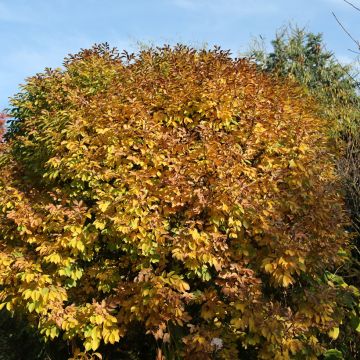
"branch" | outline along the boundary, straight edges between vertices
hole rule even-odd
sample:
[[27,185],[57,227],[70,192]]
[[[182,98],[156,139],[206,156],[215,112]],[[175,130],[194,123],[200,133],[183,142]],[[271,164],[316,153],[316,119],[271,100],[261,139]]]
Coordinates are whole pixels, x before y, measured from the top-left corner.
[[359,51],[351,50],[353,49],[348,49],[348,51],[352,52],[358,55],[360,55],[360,52]]
[[360,45],[359,41],[356,40],[344,26],[337,17],[333,11],[332,14],[345,33],[349,36],[351,40],[355,43],[359,50],[360,50]]
[[[355,78],[358,76],[358,72],[356,75],[352,75],[346,68],[343,64],[341,64],[335,57],[337,64],[342,68],[343,72],[344,70],[348,76],[353,80],[355,85],[358,87],[360,86],[360,81],[359,81]],[[360,52],[359,53],[360,55]]]
[[344,2],[345,2],[351,6],[358,11],[360,11],[360,8],[354,5],[354,4],[347,0],[344,0]]

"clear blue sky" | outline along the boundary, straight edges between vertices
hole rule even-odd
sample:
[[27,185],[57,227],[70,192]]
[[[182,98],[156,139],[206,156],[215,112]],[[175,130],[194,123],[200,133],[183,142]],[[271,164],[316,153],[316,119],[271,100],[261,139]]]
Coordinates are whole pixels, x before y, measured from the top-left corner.
[[[344,34],[331,15],[332,10],[358,39],[360,36],[360,13],[353,9],[342,0],[0,0],[0,110],[7,105],[8,97],[17,92],[19,83],[23,83],[25,78],[41,71],[46,67],[60,67],[66,54],[76,52],[81,48],[90,47],[93,43],[106,41],[120,49],[135,50],[137,42],[159,44],[181,42],[192,45],[199,46],[206,43],[210,46],[216,44],[237,54],[246,51],[251,38],[261,34],[269,43],[278,28],[291,21],[314,32],[322,32],[328,49],[334,51],[340,61],[347,62],[355,56],[346,49],[354,47],[349,38]],[[360,0],[353,0],[354,4],[360,6]]]

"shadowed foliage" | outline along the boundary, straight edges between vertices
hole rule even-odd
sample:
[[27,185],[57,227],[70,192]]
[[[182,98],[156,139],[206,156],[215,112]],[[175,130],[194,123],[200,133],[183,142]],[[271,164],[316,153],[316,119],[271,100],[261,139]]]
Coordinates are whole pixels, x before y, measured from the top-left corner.
[[[355,286],[360,289],[360,253],[359,249],[360,229],[360,107],[359,84],[354,65],[341,65],[332,52],[326,50],[321,34],[314,34],[303,29],[291,26],[281,30],[272,42],[273,51],[268,53],[256,45],[252,50],[252,54],[260,68],[272,74],[276,74],[284,79],[288,78],[294,79],[316,98],[321,105],[320,112],[324,117],[333,120],[330,135],[334,142],[343,149],[337,156],[336,164],[346,202],[346,207],[351,219],[348,229],[352,234],[353,240],[351,245],[352,255],[350,261],[336,271],[336,274],[331,275],[339,286]],[[339,338],[332,344],[340,349],[346,359],[356,359],[360,357],[360,321],[359,316],[360,308],[359,297],[354,302],[348,301],[349,317],[343,321]],[[359,295],[359,290],[355,291]]]

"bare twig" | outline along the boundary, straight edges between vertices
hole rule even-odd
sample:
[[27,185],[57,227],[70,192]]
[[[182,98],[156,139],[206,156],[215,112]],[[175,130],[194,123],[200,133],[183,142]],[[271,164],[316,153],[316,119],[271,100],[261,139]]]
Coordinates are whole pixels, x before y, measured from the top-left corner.
[[[359,74],[358,73],[354,75],[353,75],[347,70],[346,66],[345,66],[339,62],[340,61],[336,59],[337,64],[340,66],[341,66],[342,70],[346,72],[346,73],[354,82],[355,85],[359,87],[360,85],[360,81],[356,79]],[[353,52],[360,54],[360,51],[359,53],[354,51]],[[349,48],[348,50],[350,50]]]
[[345,2],[351,6],[358,11],[360,11],[360,8],[354,5],[354,4],[347,0],[344,0],[344,2]]
[[360,55],[360,52],[359,51],[351,50],[353,49],[349,49],[347,50],[356,54]]
[[343,30],[357,46],[360,51],[360,45],[359,41],[354,38],[349,31],[348,31],[337,17],[333,11],[332,14],[336,20]]

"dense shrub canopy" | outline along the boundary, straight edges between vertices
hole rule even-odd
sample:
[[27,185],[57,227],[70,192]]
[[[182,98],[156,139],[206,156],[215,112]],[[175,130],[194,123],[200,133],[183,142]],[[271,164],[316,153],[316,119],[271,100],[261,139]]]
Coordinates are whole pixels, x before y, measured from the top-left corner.
[[12,101],[12,122],[1,158],[0,199],[1,303],[10,311],[25,312],[47,338],[60,336],[82,342],[87,351],[96,350],[101,344],[121,342],[133,324],[154,335],[163,351],[177,347],[172,353],[183,358],[204,359],[214,356],[231,360],[252,349],[263,359],[286,359],[296,354],[311,360],[323,351],[323,339],[337,334],[342,315],[339,294],[330,282],[324,281],[323,273],[341,262],[340,250],[347,247],[342,204],[338,194],[332,151],[325,133],[328,122],[318,117],[314,101],[293,84],[267,76],[246,60],[233,59],[222,50],[197,51],[182,46],[143,50],[136,56],[117,53],[102,45],[66,58],[63,69],[46,71],[31,78]]
[[[346,209],[350,216],[351,224],[348,228],[351,232],[353,239],[351,243],[352,253],[351,261],[336,272],[341,286],[346,286],[345,282],[360,289],[360,171],[360,106],[359,85],[355,65],[341,65],[333,54],[326,49],[321,34],[314,34],[303,29],[291,26],[281,30],[272,43],[273,49],[269,54],[257,47],[252,48],[252,55],[259,67],[272,74],[276,73],[284,79],[288,77],[295,79],[309,91],[318,101],[321,105],[320,111],[326,118],[334,120],[330,130],[332,139],[344,149],[337,157],[337,170],[340,176],[342,189],[345,196]],[[360,295],[352,304],[348,303],[348,318],[342,322],[341,333],[337,340],[331,345],[341,350],[345,359],[356,359],[360,357]]]
[[330,51],[326,50],[321,34],[314,34],[298,27],[283,28],[272,42],[273,52],[267,53],[257,45],[250,51],[259,66],[266,71],[277,74],[283,77],[291,77],[306,87],[309,91],[322,105],[322,110],[327,118],[334,119],[331,131],[333,138],[337,140],[345,141],[345,151],[338,160],[338,165],[342,178],[343,186],[346,191],[346,197],[347,207],[351,215],[353,227],[360,237],[360,194],[359,183],[360,175],[359,171],[360,157],[360,107],[359,82],[356,75],[360,74],[353,65],[342,65]]

